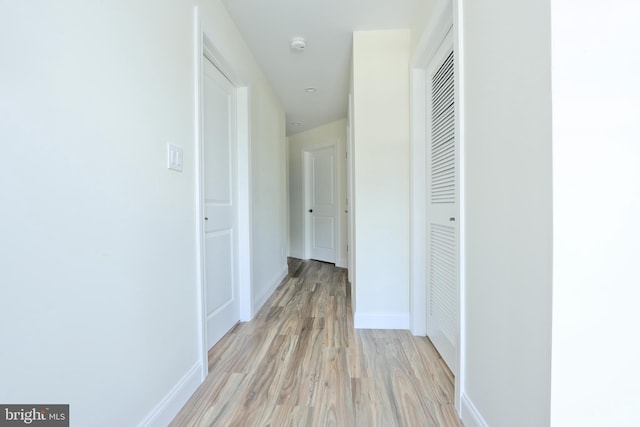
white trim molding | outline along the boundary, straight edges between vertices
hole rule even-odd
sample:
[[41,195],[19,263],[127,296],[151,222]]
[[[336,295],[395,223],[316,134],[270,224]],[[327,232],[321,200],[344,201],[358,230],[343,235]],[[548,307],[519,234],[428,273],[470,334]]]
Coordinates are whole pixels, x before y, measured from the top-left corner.
[[354,315],[354,325],[355,329],[383,329],[408,330],[410,327],[410,313],[368,313],[356,312]]
[[169,392],[149,413],[139,424],[139,427],[166,426],[171,422],[201,384],[202,380],[200,377],[200,362],[198,361],[186,373]]
[[200,337],[200,377],[203,382],[208,373],[208,349],[206,343],[205,317],[206,313],[204,289],[205,283],[204,258],[204,241],[202,237],[204,232],[204,225],[202,221],[203,205],[203,188],[201,179],[202,169],[202,156],[200,151],[202,132],[201,122],[202,106],[202,98],[200,93],[202,85],[202,57],[204,53],[203,34],[199,10],[195,5],[194,10],[194,109],[194,132],[195,182],[196,217],[195,221],[196,227],[195,241],[196,245],[196,261],[198,290],[197,294],[198,298],[198,333]]
[[251,227],[252,221],[251,184],[252,180],[250,162],[251,157],[250,100],[250,89],[246,87],[237,87],[237,135],[238,157],[238,221],[240,225],[238,232],[239,246],[239,275],[240,321],[250,321],[255,313],[252,309],[252,240]]
[[419,183],[426,183],[426,170],[423,164],[426,158],[426,149],[424,139],[426,125],[423,118],[426,114],[425,96],[426,90],[426,74],[424,68],[413,68],[411,76],[412,107],[411,112],[412,116],[411,123],[412,140],[411,149],[412,173],[411,192],[411,256],[412,260],[410,274],[411,308],[411,333],[416,336],[426,336],[427,332],[426,325],[427,314],[426,299],[426,268],[425,261],[427,252],[426,243],[426,190],[424,185]]
[[479,412],[468,396],[464,392],[461,397],[461,419],[466,427],[488,427],[488,425]]
[[465,242],[466,230],[466,200],[465,155],[466,151],[465,144],[465,118],[464,113],[465,107],[464,62],[465,50],[463,40],[463,8],[461,0],[453,0],[453,43],[456,56],[454,76],[456,89],[455,102],[457,106],[455,120],[457,124],[456,129],[456,138],[459,142],[458,159],[458,174],[459,196],[458,200],[459,254],[459,290],[458,299],[459,303],[458,324],[458,369],[455,375],[454,394],[455,406],[459,414],[462,415],[462,396],[465,391],[466,339],[466,260],[465,256],[466,250]]

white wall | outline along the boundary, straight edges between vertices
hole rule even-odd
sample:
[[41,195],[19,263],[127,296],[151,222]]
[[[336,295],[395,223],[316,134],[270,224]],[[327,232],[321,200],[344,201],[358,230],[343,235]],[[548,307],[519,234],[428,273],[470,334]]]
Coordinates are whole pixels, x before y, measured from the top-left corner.
[[638,261],[640,253],[640,81],[640,30],[637,24],[640,8],[634,3],[622,0],[604,3],[591,1],[553,0],[552,5],[553,96],[554,254],[552,386],[551,426],[635,426],[639,424],[640,370],[640,347],[636,338],[640,317],[638,308],[640,276]]
[[[252,139],[251,143],[252,157],[251,169],[252,175],[252,201],[253,283],[254,309],[258,309],[272,293],[287,273],[288,231],[287,177],[285,121],[285,114],[276,97],[269,91],[252,91]],[[268,84],[263,81],[264,87]]]
[[409,328],[409,261],[410,239],[409,231],[410,211],[409,104],[409,70],[410,30],[389,30],[384,31],[354,31],[353,41],[354,151],[355,220],[356,224],[355,236],[357,276],[355,285],[357,292],[355,320],[356,327]]
[[411,52],[414,52],[418,44],[425,29],[430,23],[437,11],[439,4],[445,1],[450,2],[450,0],[424,0],[419,3],[412,19],[411,28]]
[[[0,7],[0,115],[0,142],[4,161],[0,173],[0,293],[0,341],[2,345],[0,401],[4,403],[70,403],[72,424],[97,426],[138,425],[182,379],[187,381],[183,392],[190,392],[200,373],[195,231],[193,3],[180,0],[91,2],[67,0],[61,2],[1,2]],[[264,187],[254,179],[254,290],[258,293],[281,271],[285,258],[270,259],[286,242],[283,111],[219,0],[203,2],[203,14],[214,26],[221,45],[230,62],[243,69],[251,87],[253,168],[264,181]],[[166,169],[166,143],[170,141],[184,148],[185,172],[181,174]]]
[[340,240],[338,245],[336,265],[346,268],[347,260],[347,217],[345,213],[346,208],[346,164],[345,159],[347,123],[344,118],[289,137],[289,181],[290,211],[289,215],[290,221],[290,256],[305,259],[304,218],[306,210],[304,203],[304,187],[303,154],[305,150],[335,142],[337,146],[339,201],[339,211],[338,226],[340,230]]
[[550,24],[549,2],[536,0],[514,2],[509,0],[471,1],[461,1],[464,19],[462,24],[464,73],[464,133],[466,202],[465,219],[466,295],[465,380],[463,392],[466,403],[472,405],[490,426],[544,426],[549,424],[550,410],[551,300],[552,252]]

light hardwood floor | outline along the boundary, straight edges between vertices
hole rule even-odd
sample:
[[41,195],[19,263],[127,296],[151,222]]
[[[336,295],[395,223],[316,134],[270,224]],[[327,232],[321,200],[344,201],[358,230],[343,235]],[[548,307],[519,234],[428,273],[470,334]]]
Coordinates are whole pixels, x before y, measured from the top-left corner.
[[272,426],[329,427],[462,426],[453,407],[453,379],[439,355],[427,338],[413,337],[408,331],[375,330],[354,330],[349,287],[345,270],[326,263],[290,259],[288,276],[252,321],[238,324],[209,351],[209,375],[173,421],[170,426]]

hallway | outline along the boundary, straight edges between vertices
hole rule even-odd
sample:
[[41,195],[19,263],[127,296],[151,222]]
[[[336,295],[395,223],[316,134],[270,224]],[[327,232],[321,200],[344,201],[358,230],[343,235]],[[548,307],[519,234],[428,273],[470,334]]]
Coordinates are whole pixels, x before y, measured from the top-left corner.
[[453,378],[427,338],[414,337],[408,331],[374,330],[354,330],[347,271],[322,262],[289,259],[289,274],[252,321],[238,324],[209,351],[209,376],[172,422],[170,426],[359,426],[417,426],[461,426],[453,405]]

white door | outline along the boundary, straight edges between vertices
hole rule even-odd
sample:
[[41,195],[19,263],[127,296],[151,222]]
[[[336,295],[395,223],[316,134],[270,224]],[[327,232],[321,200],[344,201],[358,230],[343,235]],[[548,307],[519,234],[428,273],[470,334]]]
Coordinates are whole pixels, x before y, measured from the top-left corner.
[[306,174],[306,192],[307,218],[308,230],[307,234],[309,246],[309,258],[326,262],[335,263],[336,255],[336,209],[337,205],[335,173],[336,165],[335,145],[305,153]]
[[212,347],[240,318],[238,279],[238,221],[237,198],[237,141],[236,118],[236,90],[218,69],[205,56],[203,63],[203,159],[204,225],[206,334],[208,348]]
[[459,306],[458,299],[459,274],[458,263],[459,240],[458,213],[459,185],[458,178],[458,144],[456,137],[454,94],[454,54],[450,37],[441,46],[427,70],[427,182],[427,334],[451,370],[456,372],[457,356]]

